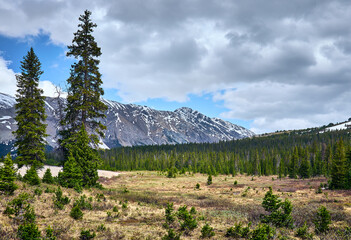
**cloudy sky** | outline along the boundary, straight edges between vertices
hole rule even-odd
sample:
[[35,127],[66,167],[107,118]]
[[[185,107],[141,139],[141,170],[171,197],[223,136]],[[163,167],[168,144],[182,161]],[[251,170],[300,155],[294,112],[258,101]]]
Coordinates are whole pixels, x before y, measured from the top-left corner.
[[53,85],[64,87],[73,60],[65,57],[66,46],[70,44],[77,28],[79,15],[86,9],[92,10],[92,20],[97,23],[94,35],[102,51],[100,67],[104,82],[105,98],[127,103],[137,103],[164,110],[173,110],[182,106],[189,106],[212,117],[219,117],[244,126],[258,133],[310,127],[346,120],[351,116],[351,1],[311,0],[245,0],[241,1],[227,0],[91,0],[0,0],[0,92],[14,94],[16,87],[14,75],[19,72],[19,62],[32,45],[42,64],[44,72],[41,85],[47,95],[53,95]]

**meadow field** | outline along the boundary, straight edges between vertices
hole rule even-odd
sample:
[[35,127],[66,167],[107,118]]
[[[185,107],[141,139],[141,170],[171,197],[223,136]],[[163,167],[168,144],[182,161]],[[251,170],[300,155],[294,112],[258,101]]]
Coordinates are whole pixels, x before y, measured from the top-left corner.
[[[17,198],[20,194],[28,193],[29,197],[27,201],[34,207],[37,226],[45,237],[45,230],[50,226],[57,239],[79,239],[82,230],[89,230],[96,235],[94,239],[162,239],[167,233],[165,226],[165,208],[168,203],[173,203],[174,213],[181,207],[186,205],[189,212],[193,206],[192,215],[196,221],[196,227],[189,231],[181,231],[180,222],[176,217],[172,227],[175,233],[181,234],[180,239],[200,239],[202,227],[207,224],[213,228],[214,235],[210,239],[234,239],[225,236],[228,228],[241,223],[245,227],[250,221],[252,230],[260,223],[261,215],[267,214],[262,206],[262,201],[270,186],[283,201],[286,197],[291,201],[293,208],[292,213],[294,228],[277,228],[273,239],[297,239],[296,230],[306,222],[308,228],[308,232],[313,233],[313,239],[350,239],[351,213],[351,191],[337,190],[329,190],[322,188],[327,182],[327,178],[297,179],[285,178],[279,180],[276,176],[264,177],[238,175],[234,177],[223,175],[213,176],[212,185],[207,185],[207,175],[186,173],[175,178],[167,178],[164,173],[143,171],[123,172],[117,177],[98,179],[104,189],[84,189],[80,194],[72,189],[62,188],[63,196],[68,196],[70,202],[61,209],[54,205],[58,185],[42,183],[39,187],[17,181],[18,188],[13,196],[1,196],[0,203],[0,233],[1,239],[15,239],[20,219],[3,214],[10,201]],[[321,234],[314,234],[314,220],[319,206],[325,206],[330,213],[332,222],[328,232]],[[90,206],[82,210],[84,216],[76,221],[70,214],[74,201],[82,198]]]

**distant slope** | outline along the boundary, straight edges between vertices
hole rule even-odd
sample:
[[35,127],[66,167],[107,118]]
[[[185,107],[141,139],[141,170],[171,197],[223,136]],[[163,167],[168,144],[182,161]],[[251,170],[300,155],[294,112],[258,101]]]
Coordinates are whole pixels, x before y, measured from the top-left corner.
[[[220,119],[207,117],[199,112],[188,108],[180,108],[174,111],[159,111],[148,107],[131,104],[123,104],[113,101],[103,99],[104,103],[109,107],[106,113],[106,118],[102,120],[103,124],[107,126],[105,137],[101,142],[101,148],[110,148],[120,146],[155,145],[185,143],[192,143],[215,142],[227,140],[240,139],[254,136],[254,133],[242,127]],[[15,111],[14,107],[15,101],[14,97],[0,93],[0,150],[3,146],[7,151],[13,143],[14,138],[12,133],[17,127],[15,120]],[[47,117],[47,132],[49,135],[46,140],[51,147],[57,147],[57,132],[58,116],[57,112],[58,106],[56,99],[47,97],[45,101]]]

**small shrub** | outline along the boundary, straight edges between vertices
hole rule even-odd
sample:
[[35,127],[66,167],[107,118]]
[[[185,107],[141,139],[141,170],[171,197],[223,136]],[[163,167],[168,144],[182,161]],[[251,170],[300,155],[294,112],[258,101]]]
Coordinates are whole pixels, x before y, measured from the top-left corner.
[[290,227],[290,229],[293,225],[293,220],[291,215],[292,211],[292,206],[291,202],[287,199],[283,202],[279,199],[277,195],[274,195],[271,187],[270,187],[268,192],[266,193],[262,203],[263,208],[270,214],[266,215],[262,215],[261,217],[263,223],[271,223],[278,227]]
[[172,167],[168,169],[167,173],[167,177],[170,178],[175,178],[176,177],[177,169],[174,167]]
[[38,188],[37,187],[34,191],[34,194],[38,196],[41,196],[42,192],[42,189]]
[[212,227],[208,224],[207,223],[202,227],[201,232],[201,236],[199,237],[204,238],[210,238],[214,236],[215,234],[213,227]]
[[63,206],[66,205],[70,202],[70,199],[66,196],[63,197],[63,195],[62,191],[60,187],[59,186],[55,192],[54,206],[59,209],[61,210],[65,207]]
[[98,232],[102,232],[106,230],[106,228],[104,224],[102,224],[98,226],[97,229]]
[[3,166],[0,166],[0,192],[1,192],[8,195],[12,195],[14,192],[18,187],[15,183],[14,181],[16,180],[16,171],[13,163],[10,154],[6,154],[8,155],[5,157]]
[[45,238],[42,239],[45,240],[55,240],[57,239],[55,235],[54,234],[54,230],[50,227],[52,226],[48,226],[45,230],[46,234]]
[[96,197],[97,202],[106,201],[106,199],[103,193],[97,193],[95,199]]
[[245,238],[249,237],[250,231],[251,222],[247,225],[249,226],[244,227],[243,228],[242,223],[237,224],[232,227],[228,228],[225,235],[226,237],[235,238]]
[[300,238],[303,239],[309,239],[307,240],[313,239],[313,234],[308,232],[308,227],[306,223],[306,221],[303,226],[297,229],[296,232],[295,236]]
[[123,202],[125,203],[122,203],[122,209],[125,210],[128,208],[127,202]]
[[181,221],[180,222],[180,226],[181,230],[185,231],[186,234],[188,234],[197,227],[197,223],[196,219],[193,215],[188,212],[186,204],[178,209],[178,214],[177,212],[178,219],[183,220]]
[[175,220],[175,217],[173,211],[174,211],[173,204],[174,203],[167,203],[167,205],[165,209],[165,222],[164,227],[168,228]]
[[47,193],[54,193],[54,190],[48,187],[47,187],[44,192]]
[[91,201],[88,200],[86,196],[87,195],[81,195],[83,196],[79,196],[81,197],[75,201],[73,205],[75,206],[79,206],[80,209],[85,210],[92,210],[92,206]]
[[166,235],[162,237],[162,240],[179,240],[180,238],[180,234],[178,234],[171,228],[169,228]]
[[199,190],[200,188],[200,184],[198,182],[195,187],[195,189]]
[[270,226],[271,225],[265,224],[260,224],[252,231],[251,238],[249,239],[256,240],[266,240],[273,239],[275,234],[275,229]]
[[194,208],[196,207],[193,207],[191,208],[189,213],[193,215],[196,215],[197,213],[196,209]]
[[116,206],[113,207],[113,212],[118,212],[118,207]]
[[70,215],[73,219],[78,220],[83,218],[83,213],[80,208],[79,205],[74,206],[71,210]]
[[320,185],[316,191],[316,194],[321,194],[322,192],[322,187],[321,189]]
[[16,219],[23,219],[24,214],[28,211],[30,211],[31,207],[28,201],[29,199],[29,195],[26,193],[21,193],[18,197],[9,202],[4,212],[4,214],[10,216],[8,217],[12,217],[12,215],[14,215]]
[[49,167],[45,172],[43,177],[42,180],[43,183],[52,184],[54,183],[54,179],[51,173],[51,171]]
[[316,216],[314,220],[315,228],[315,232],[318,233],[323,233],[328,231],[329,229],[329,225],[331,222],[331,217],[329,212],[326,208],[325,206],[321,206],[318,210],[316,214]]
[[22,240],[39,240],[41,239],[41,235],[37,225],[35,223],[31,222],[31,223],[22,224],[18,227],[17,234],[18,238]]
[[37,171],[33,164],[28,171],[27,169],[27,171],[23,178],[24,181],[31,185],[40,185],[40,179],[37,173]]
[[212,183],[212,175],[208,175],[207,181],[207,185],[211,185]]
[[[79,238],[81,240],[87,240],[95,238],[96,235],[94,231],[92,230],[82,230]],[[92,231],[92,233],[90,232]]]
[[234,182],[234,186],[236,186],[238,183],[236,179]]

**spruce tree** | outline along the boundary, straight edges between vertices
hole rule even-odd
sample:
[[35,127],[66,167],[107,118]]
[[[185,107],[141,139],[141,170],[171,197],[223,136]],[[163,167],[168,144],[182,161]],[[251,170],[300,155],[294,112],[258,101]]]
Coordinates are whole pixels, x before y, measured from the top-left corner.
[[310,165],[309,161],[305,157],[301,162],[299,169],[299,174],[300,178],[309,178],[310,176]]
[[79,131],[82,125],[88,133],[92,133],[89,137],[92,143],[97,145],[99,141],[99,136],[103,137],[103,131],[106,127],[97,119],[105,117],[104,112],[108,107],[99,99],[103,94],[101,75],[98,66],[99,62],[98,58],[101,54],[101,50],[98,46],[92,34],[93,30],[97,25],[90,20],[91,11],[86,10],[79,18],[80,23],[72,41],[72,45],[68,46],[67,56],[72,56],[79,61],[72,65],[70,76],[67,81],[69,87],[68,89],[67,104],[65,111],[65,116],[61,123],[62,127],[61,136],[62,136],[61,145],[65,151],[67,156],[67,144],[72,144],[72,136]]
[[297,176],[298,164],[298,160],[299,156],[298,155],[298,150],[296,146],[293,153],[293,154],[290,161],[289,170],[289,178],[296,178]]
[[348,184],[347,183],[347,171],[348,171],[343,140],[341,140],[336,143],[333,159],[332,161],[331,178],[330,188],[335,189],[345,189]]
[[14,182],[16,178],[16,169],[14,168],[12,160],[10,154],[7,154],[7,155],[4,160],[3,166],[1,167],[0,168],[0,192],[2,192],[9,195],[12,195],[13,193],[18,187]]
[[[98,180],[98,175],[97,168],[101,160],[99,155],[96,149],[90,148],[89,144],[90,139],[83,125],[79,132],[72,137],[74,144],[70,145],[70,152],[72,153],[72,157],[71,161],[76,163],[82,175],[82,185],[88,187],[96,185],[96,181]],[[75,178],[79,173],[73,170]],[[63,170],[65,173],[65,168]]]
[[83,176],[81,172],[81,170],[77,163],[73,157],[72,152],[70,152],[69,155],[68,159],[65,163],[63,169],[63,171],[58,173],[58,180],[61,186],[71,188],[75,188],[76,190],[80,190],[83,184],[82,185]]
[[49,167],[45,172],[43,177],[42,180],[43,183],[52,184],[54,183],[54,179],[51,173],[51,171]]
[[15,145],[17,148],[17,156],[16,161],[19,167],[25,165],[34,166],[36,169],[41,167],[45,160],[44,150],[45,146],[46,126],[44,122],[46,118],[45,111],[45,104],[43,95],[43,90],[38,88],[39,84],[39,79],[43,71],[41,71],[41,64],[32,47],[30,50],[21,62],[21,74],[16,76],[17,82],[17,86],[16,103],[15,107],[16,111],[16,115],[15,120],[17,121],[18,129],[14,133],[16,140]]

